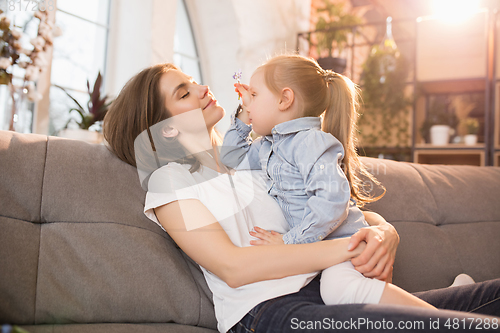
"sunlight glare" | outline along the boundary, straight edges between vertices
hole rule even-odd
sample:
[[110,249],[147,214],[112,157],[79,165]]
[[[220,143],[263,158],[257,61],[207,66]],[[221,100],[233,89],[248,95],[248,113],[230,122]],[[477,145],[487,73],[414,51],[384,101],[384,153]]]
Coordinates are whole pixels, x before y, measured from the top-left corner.
[[463,21],[470,17],[479,9],[480,1],[478,0],[433,0],[433,7],[434,15],[443,20],[447,21],[451,23],[455,23]]

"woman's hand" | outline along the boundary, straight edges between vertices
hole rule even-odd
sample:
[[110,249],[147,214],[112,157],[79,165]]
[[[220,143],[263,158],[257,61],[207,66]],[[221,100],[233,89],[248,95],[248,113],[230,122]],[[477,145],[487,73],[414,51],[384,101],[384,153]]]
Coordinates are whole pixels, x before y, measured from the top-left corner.
[[351,260],[356,269],[366,277],[375,278],[388,282],[392,281],[392,271],[396,253],[397,247],[399,243],[399,236],[394,227],[385,221],[379,214],[372,212],[363,212],[370,227],[360,229],[359,231],[352,236],[348,248],[349,250],[356,248],[361,241],[365,241],[367,245],[364,251],[358,256]]
[[258,238],[260,240],[251,240],[250,243],[252,245],[283,245],[284,243],[282,234],[279,233],[275,231],[268,231],[258,227],[253,228],[256,231],[251,231],[249,232],[251,236]]

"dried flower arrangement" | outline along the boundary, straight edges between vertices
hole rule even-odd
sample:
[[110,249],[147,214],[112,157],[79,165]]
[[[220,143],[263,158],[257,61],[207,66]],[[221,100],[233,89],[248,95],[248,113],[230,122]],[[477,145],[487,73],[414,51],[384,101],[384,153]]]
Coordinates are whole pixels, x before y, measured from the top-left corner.
[[[35,84],[38,79],[41,72],[48,66],[47,49],[53,42],[53,38],[62,35],[61,29],[48,20],[48,15],[47,11],[37,11],[32,15],[39,20],[37,36],[30,41],[32,48],[24,48],[21,42],[24,34],[19,28],[12,25],[10,19],[0,9],[0,84],[4,84],[9,86],[12,99],[12,115],[8,130],[14,130],[14,122],[16,111],[16,104],[20,104],[25,95],[31,101],[37,102],[42,98],[41,94],[37,92]],[[24,77],[20,77],[23,83],[20,87],[13,84],[13,76],[14,66],[24,69]]]

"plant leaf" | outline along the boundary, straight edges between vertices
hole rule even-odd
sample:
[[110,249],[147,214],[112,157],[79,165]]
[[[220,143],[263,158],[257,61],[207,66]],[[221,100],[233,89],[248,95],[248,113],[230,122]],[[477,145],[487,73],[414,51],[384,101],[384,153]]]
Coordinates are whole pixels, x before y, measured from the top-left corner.
[[[85,110],[76,99],[69,94],[66,90],[66,89],[58,85],[53,85],[58,88],[59,88],[64,91],[67,95],[69,97],[75,102],[80,110],[80,111],[85,113],[86,112]],[[71,113],[71,110],[70,111]]]
[[99,71],[98,74],[98,75],[94,84],[94,85],[91,97],[92,103],[93,105],[97,103],[100,99],[100,91],[102,83],[102,77]]
[[105,96],[102,102],[100,97],[101,93],[100,91],[102,83],[102,77],[99,70],[99,72],[93,87],[93,91],[91,92],[90,93],[90,101],[92,106],[89,105],[89,111],[96,116],[98,116],[97,112],[98,113],[100,108],[103,104],[105,101]]
[[76,108],[72,108],[68,111],[71,113],[73,111],[77,111],[80,115],[82,119],[82,123],[85,117],[85,113],[83,112],[82,111],[82,110]]

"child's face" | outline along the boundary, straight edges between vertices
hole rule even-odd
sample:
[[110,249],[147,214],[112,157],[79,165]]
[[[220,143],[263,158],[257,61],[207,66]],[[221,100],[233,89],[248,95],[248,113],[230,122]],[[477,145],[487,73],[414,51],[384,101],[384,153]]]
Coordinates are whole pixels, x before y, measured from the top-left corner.
[[270,135],[273,127],[276,126],[279,122],[280,111],[278,107],[279,103],[279,97],[272,93],[268,88],[265,83],[264,73],[263,70],[257,70],[252,76],[250,80],[250,91],[252,98],[248,106],[249,117],[254,132],[260,135]]

